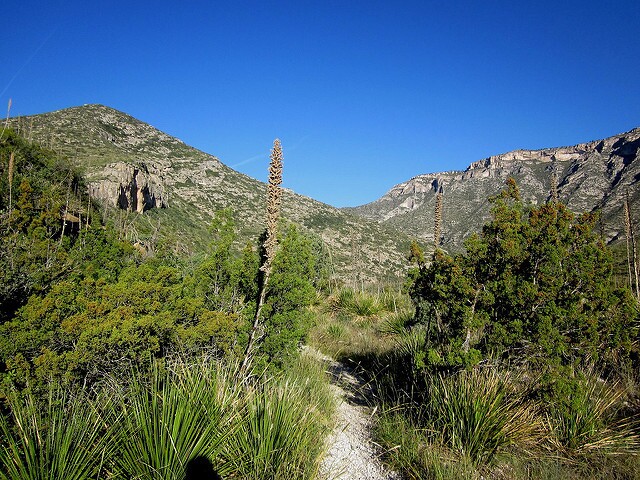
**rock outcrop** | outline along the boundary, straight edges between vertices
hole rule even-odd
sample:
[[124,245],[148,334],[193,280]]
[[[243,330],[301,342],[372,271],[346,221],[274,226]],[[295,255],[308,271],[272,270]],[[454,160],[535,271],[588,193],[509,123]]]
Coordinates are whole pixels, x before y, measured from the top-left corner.
[[145,163],[134,165],[122,162],[105,165],[101,172],[102,178],[94,180],[89,183],[89,192],[91,196],[109,205],[125,210],[141,213],[152,208],[168,208],[168,198],[162,177],[152,168],[151,171]]

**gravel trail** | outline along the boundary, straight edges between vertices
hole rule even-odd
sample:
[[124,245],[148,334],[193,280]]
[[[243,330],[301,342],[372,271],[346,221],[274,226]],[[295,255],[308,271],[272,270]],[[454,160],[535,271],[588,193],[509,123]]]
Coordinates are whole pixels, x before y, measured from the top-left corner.
[[318,352],[312,353],[328,363],[328,372],[332,375],[332,387],[338,403],[336,411],[336,425],[328,440],[328,447],[326,455],[321,464],[319,480],[401,480],[401,476],[395,472],[388,471],[379,459],[381,448],[373,442],[370,432],[371,420],[374,413],[366,404],[366,397],[369,390],[362,378],[352,369]]

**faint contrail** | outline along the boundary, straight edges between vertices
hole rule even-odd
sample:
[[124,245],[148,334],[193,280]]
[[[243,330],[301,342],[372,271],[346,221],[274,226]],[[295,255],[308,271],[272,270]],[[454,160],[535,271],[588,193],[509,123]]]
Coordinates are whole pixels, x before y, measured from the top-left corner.
[[268,153],[262,153],[251,157],[241,161],[233,165],[230,165],[230,168],[235,168],[262,158],[267,158],[269,154]]
[[[269,152],[265,152],[248,158],[237,163],[233,165],[230,165],[230,168],[235,168],[260,159],[265,159],[269,157]],[[297,142],[291,147],[285,149],[285,154],[287,150],[288,151],[292,151],[296,149],[299,145],[309,137],[309,135],[305,135]]]
[[36,55],[49,40],[57,30],[56,27],[45,39],[29,57],[25,63],[21,66],[7,84],[0,94],[0,97],[2,97],[22,71],[33,59]]

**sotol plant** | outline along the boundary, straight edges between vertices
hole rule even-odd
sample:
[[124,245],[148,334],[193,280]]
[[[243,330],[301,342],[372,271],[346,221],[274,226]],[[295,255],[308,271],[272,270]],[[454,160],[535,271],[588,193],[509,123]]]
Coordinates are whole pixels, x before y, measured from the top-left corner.
[[264,305],[273,262],[277,248],[277,229],[280,216],[282,197],[282,191],[281,186],[282,180],[283,158],[280,140],[276,138],[271,154],[267,192],[266,238],[263,245],[265,252],[264,262],[260,269],[262,273],[262,279],[259,297],[253,324],[245,352],[241,372],[245,373],[250,365],[254,350],[254,346],[261,328],[261,313]]
[[436,195],[436,200],[434,216],[434,248],[438,249],[440,246],[442,234],[442,222],[443,196],[442,187],[440,186]]

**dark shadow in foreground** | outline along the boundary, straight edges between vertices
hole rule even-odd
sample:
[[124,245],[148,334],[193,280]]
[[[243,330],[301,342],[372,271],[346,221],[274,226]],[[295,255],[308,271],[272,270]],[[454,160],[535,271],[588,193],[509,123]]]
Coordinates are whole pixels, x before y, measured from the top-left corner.
[[204,456],[198,456],[188,462],[186,468],[185,480],[222,480],[222,478],[215,470],[210,460]]

